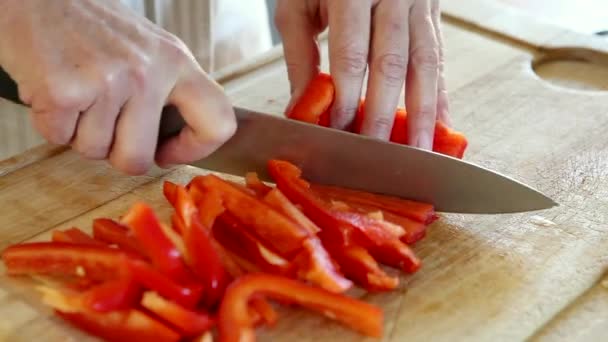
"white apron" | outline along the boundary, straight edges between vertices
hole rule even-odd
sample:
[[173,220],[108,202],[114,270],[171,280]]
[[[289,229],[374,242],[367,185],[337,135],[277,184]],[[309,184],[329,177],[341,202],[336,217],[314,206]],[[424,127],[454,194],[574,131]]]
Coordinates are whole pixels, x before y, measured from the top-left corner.
[[266,1],[262,0],[120,0],[140,14],[182,39],[191,50],[205,71],[212,72],[264,52],[272,47],[272,43]]

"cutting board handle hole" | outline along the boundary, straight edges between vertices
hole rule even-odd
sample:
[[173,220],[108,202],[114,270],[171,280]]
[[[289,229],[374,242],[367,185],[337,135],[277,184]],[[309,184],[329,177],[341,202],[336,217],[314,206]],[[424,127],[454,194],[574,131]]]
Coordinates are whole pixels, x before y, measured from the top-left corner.
[[532,68],[539,78],[554,85],[559,87],[581,91],[608,91],[608,55],[603,53],[587,49],[573,48],[546,49],[532,61]]

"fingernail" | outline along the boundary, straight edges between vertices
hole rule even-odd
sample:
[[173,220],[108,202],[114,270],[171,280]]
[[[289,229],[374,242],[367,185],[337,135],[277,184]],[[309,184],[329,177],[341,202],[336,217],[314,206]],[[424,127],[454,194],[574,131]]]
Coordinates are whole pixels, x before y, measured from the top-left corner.
[[431,135],[427,133],[421,133],[418,137],[417,146],[420,148],[428,150],[432,150],[433,144],[433,140]]

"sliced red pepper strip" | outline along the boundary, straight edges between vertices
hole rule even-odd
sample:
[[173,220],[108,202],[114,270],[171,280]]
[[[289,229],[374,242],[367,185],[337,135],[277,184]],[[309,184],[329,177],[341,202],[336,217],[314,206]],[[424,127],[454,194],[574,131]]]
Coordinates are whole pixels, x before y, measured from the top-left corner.
[[107,312],[115,310],[125,310],[134,306],[137,302],[139,298],[141,289],[135,280],[130,276],[109,281],[96,286],[89,289],[82,294],[83,305],[93,310],[100,312]]
[[174,183],[170,181],[164,181],[163,184],[163,195],[172,206],[175,206],[175,204],[177,193],[176,195],[177,188],[177,184]]
[[205,191],[217,191],[221,194],[224,205],[228,211],[238,219],[243,225],[254,232],[262,241],[285,257],[293,256],[301,247],[302,241],[309,235],[305,228],[300,226],[275,210],[271,206],[248,194],[238,189],[214,175],[208,175],[206,176],[198,176],[193,179],[191,183]]
[[128,227],[135,235],[142,248],[155,266],[164,274],[180,282],[190,282],[192,277],[183,260],[181,254],[177,248],[165,234],[161,225],[151,207],[144,203],[138,202],[133,205],[126,215],[123,216],[121,223]]
[[233,253],[255,264],[258,268],[267,272],[285,274],[289,270],[290,266],[287,260],[269,250],[254,236],[230,213],[223,213],[217,220],[213,228],[213,234],[214,238]]
[[33,274],[63,277],[78,277],[85,278],[95,281],[102,281],[115,279],[128,274],[127,261],[131,255],[119,250],[109,247],[57,242],[32,242],[13,245],[5,249],[2,254],[2,258],[6,266],[8,275],[29,275]]
[[226,211],[222,199],[221,194],[217,191],[213,189],[206,189],[204,191],[198,187],[194,186],[188,189],[190,195],[198,210],[200,217],[200,222],[205,229],[210,230],[214,223],[216,218],[224,212]]
[[[175,206],[184,225],[182,234],[183,234],[186,252],[186,261],[197,277],[202,280],[206,290],[205,301],[207,305],[213,305],[219,301],[228,282],[228,275],[221,262],[220,256],[213,246],[210,236],[210,231],[211,227],[203,227],[200,218],[199,211],[194,202],[185,188],[177,185]],[[206,218],[207,222],[214,221],[216,218]],[[210,202],[203,200],[203,205]],[[200,209],[206,210],[205,206]]]
[[[274,179],[278,187],[292,201],[301,205],[304,213],[322,229],[319,236],[327,250],[340,266],[340,270],[348,278],[352,279],[361,284],[369,284],[368,288],[389,289],[394,289],[396,279],[392,279],[381,270],[376,262],[364,248],[356,253],[344,253],[345,248],[351,245],[358,245],[362,240],[360,232],[348,222],[340,219],[334,215],[326,208],[327,204],[312,193],[308,187],[308,183],[300,178],[301,172],[296,166],[288,162],[279,160],[270,160],[269,165],[269,172]],[[373,282],[368,281],[369,276],[373,278]]]
[[264,196],[273,189],[273,188],[263,183],[255,172],[248,172],[245,177],[246,185],[249,189],[253,190],[258,196]]
[[277,188],[272,188],[264,197],[264,201],[270,205],[275,209],[295,222],[306,229],[307,229],[310,234],[317,234],[321,229],[316,225],[305,215]]
[[398,286],[399,282],[398,278],[389,276],[381,269],[376,261],[365,248],[355,245],[351,245],[343,247],[337,247],[332,249],[332,255],[341,266],[340,270],[350,279],[354,280],[358,284],[369,291],[388,291],[393,290]]
[[373,220],[357,213],[342,211],[334,211],[333,215],[339,219],[347,222],[358,229],[365,239],[363,243],[370,248],[371,254],[382,263],[391,266],[399,268],[408,273],[414,273],[420,268],[421,263],[410,248],[389,232],[374,224]]
[[208,314],[187,309],[172,301],[166,299],[155,292],[151,291],[146,291],[143,295],[141,302],[142,307],[148,310],[177,329],[184,337],[193,337],[201,334],[211,329],[216,322]]
[[248,309],[248,303],[253,296],[259,295],[297,304],[306,308],[320,312],[326,316],[342,323],[363,334],[375,337],[381,337],[383,328],[383,313],[379,308],[353,298],[330,292],[320,288],[307,285],[299,281],[275,275],[265,274],[248,274],[234,281],[227,290],[219,312],[219,329],[220,339],[225,342],[240,341],[255,341],[255,333]]
[[203,287],[201,284],[193,283],[186,285],[179,284],[153,268],[145,262],[136,260],[130,260],[128,264],[132,275],[135,280],[146,288],[153,290],[187,308],[193,308],[198,304],[203,294]]
[[271,160],[268,165],[269,171],[277,186],[288,199],[294,203],[300,205],[304,214],[322,230],[319,235],[323,241],[330,240],[333,244],[342,245],[347,245],[352,243],[354,231],[351,226],[335,218],[326,208],[326,203],[310,191],[309,183],[300,178],[301,172],[296,166],[288,162],[280,160]]
[[98,240],[111,244],[115,244],[121,249],[144,256],[146,254],[133,234],[128,228],[111,219],[105,218],[98,218],[93,221],[93,237]]
[[339,271],[328,253],[322,244],[320,240],[315,237],[311,237],[303,243],[304,250],[299,255],[294,258],[293,262],[297,267],[297,278],[308,281],[329,291],[339,293],[344,292],[352,287],[352,282],[343,276]]
[[333,103],[335,91],[333,81],[330,75],[323,73],[319,73],[308,84],[303,93],[295,102],[287,114],[288,118],[315,124],[318,124],[323,113],[327,111]]
[[425,237],[427,226],[423,223],[419,222],[406,217],[400,216],[388,211],[382,210],[377,207],[362,204],[352,203],[345,204],[348,208],[345,210],[352,210],[356,212],[370,214],[377,212],[380,212],[384,221],[389,222],[402,228],[404,233],[399,237],[405,244],[413,244],[421,239]]
[[98,240],[96,240],[92,237],[85,233],[81,230],[75,227],[63,231],[59,230],[54,230],[52,234],[52,241],[59,242],[66,242],[78,244],[85,244],[101,246],[107,246],[106,244]]
[[178,342],[182,337],[175,331],[153,318],[138,309],[132,308],[121,310],[114,310],[107,312],[98,312],[83,305],[82,297],[75,296],[55,288],[45,287],[38,288],[43,294],[42,301],[54,309],[56,314],[74,326],[105,340],[121,342],[145,341]]
[[278,319],[278,313],[274,309],[269,302],[262,297],[255,297],[251,299],[249,304],[252,311],[258,314],[261,322],[267,325],[272,327],[277,323]]
[[129,309],[127,310],[118,310],[105,313],[93,312],[66,312],[56,311],[56,314],[74,326],[96,336],[108,341],[121,342],[147,341],[170,342],[177,342],[182,338],[177,332],[141,311],[136,309]]
[[340,187],[315,184],[311,184],[312,191],[324,198],[329,198],[333,200],[344,202],[349,205],[352,203],[373,206],[379,209],[385,210],[401,216],[408,217],[422,223],[429,224],[433,222],[437,217],[435,213],[433,205],[390,196],[371,193],[352,189],[348,189]]

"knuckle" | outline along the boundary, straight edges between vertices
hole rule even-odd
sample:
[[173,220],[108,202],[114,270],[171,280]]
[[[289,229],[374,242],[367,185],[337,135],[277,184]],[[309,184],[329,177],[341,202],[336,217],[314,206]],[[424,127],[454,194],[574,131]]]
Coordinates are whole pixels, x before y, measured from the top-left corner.
[[348,44],[337,49],[335,61],[337,71],[347,75],[360,76],[366,72],[368,55],[366,49],[358,47],[352,44]]
[[438,49],[431,47],[422,47],[414,50],[411,56],[412,64],[416,67],[423,70],[434,71],[438,70],[440,61],[439,56]]
[[395,86],[400,86],[404,81],[407,70],[407,58],[403,55],[392,53],[388,53],[380,56],[376,59],[376,67],[382,78],[388,85]]
[[129,72],[129,77],[132,82],[137,89],[142,89],[146,87],[149,78],[150,78],[148,65],[148,61],[144,59],[143,63],[135,63],[130,67]]

